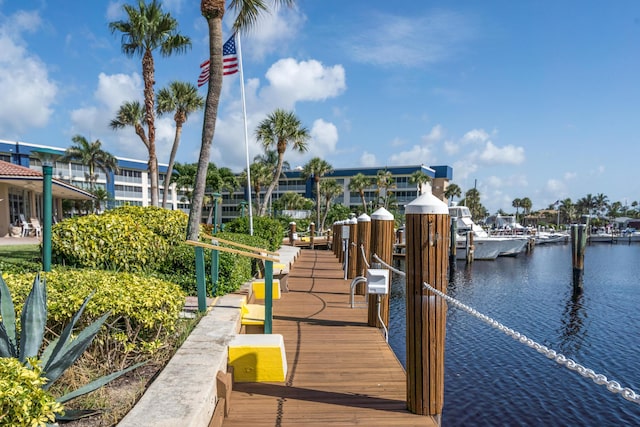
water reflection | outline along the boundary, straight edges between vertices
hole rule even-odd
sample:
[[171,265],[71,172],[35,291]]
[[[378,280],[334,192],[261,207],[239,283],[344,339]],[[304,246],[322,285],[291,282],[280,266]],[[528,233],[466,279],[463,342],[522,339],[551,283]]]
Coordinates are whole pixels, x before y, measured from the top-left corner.
[[561,338],[559,343],[560,351],[566,355],[574,355],[579,353],[586,336],[585,321],[587,316],[586,309],[583,304],[584,296],[582,288],[574,288],[565,305],[561,320],[562,329],[561,332]]

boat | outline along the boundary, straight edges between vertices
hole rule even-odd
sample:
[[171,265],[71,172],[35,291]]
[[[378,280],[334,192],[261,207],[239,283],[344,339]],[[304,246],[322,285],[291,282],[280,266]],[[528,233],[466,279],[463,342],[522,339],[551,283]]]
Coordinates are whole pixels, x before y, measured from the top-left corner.
[[564,243],[568,242],[570,237],[568,233],[564,232],[548,231],[537,231],[534,236],[536,246],[537,245],[556,243]]
[[473,260],[494,260],[500,256],[516,256],[524,250],[529,240],[529,237],[521,234],[499,235],[490,235],[481,227],[475,223],[472,219],[469,208],[465,206],[449,206],[449,215],[456,220],[457,231],[456,240],[456,259],[466,259],[467,233],[473,234]]

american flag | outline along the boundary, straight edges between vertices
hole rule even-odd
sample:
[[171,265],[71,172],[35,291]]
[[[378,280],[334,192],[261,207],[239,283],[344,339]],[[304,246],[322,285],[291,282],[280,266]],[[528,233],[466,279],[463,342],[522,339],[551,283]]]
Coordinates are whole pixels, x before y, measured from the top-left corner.
[[[239,71],[239,64],[235,41],[235,33],[223,44],[223,75],[230,75]],[[198,80],[198,87],[200,87],[207,83],[209,79],[209,71],[210,61],[206,60],[200,65],[201,71]]]

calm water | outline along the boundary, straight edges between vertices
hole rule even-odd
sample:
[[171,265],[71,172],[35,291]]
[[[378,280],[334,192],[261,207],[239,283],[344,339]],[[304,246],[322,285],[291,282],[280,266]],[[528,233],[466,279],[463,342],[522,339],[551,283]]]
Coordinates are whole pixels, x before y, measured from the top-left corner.
[[[571,251],[569,245],[537,246],[532,254],[522,254],[515,258],[500,258],[495,261],[476,261],[470,268],[459,262],[456,273],[448,288],[449,295],[536,341],[621,384],[640,393],[640,245],[618,245],[600,244],[586,247],[583,294],[573,297]],[[551,360],[455,307],[448,310],[445,356],[445,394],[442,426],[640,426],[640,405],[630,402]],[[405,316],[404,281],[395,275],[391,298],[390,343],[400,360],[405,361]]]

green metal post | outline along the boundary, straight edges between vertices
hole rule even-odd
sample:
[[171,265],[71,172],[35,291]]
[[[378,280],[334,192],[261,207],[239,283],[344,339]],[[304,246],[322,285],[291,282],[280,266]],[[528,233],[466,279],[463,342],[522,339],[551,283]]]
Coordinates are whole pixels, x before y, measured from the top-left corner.
[[206,301],[206,289],[205,272],[204,249],[201,247],[197,246],[195,247],[196,269],[197,290],[198,304],[198,310],[205,313],[207,304]]
[[212,291],[212,295],[216,295],[218,283],[219,275],[219,250],[212,250],[211,259],[211,271]]
[[213,223],[213,234],[214,234],[218,231],[219,211],[219,206],[221,194],[216,192],[217,193],[213,193],[214,202]]
[[51,257],[52,249],[51,245],[52,221],[52,179],[53,169],[52,165],[43,165],[43,213],[44,217],[43,222],[43,271],[47,272],[51,272]]
[[264,334],[271,334],[272,332],[273,301],[273,261],[266,260],[265,265],[265,313]]

